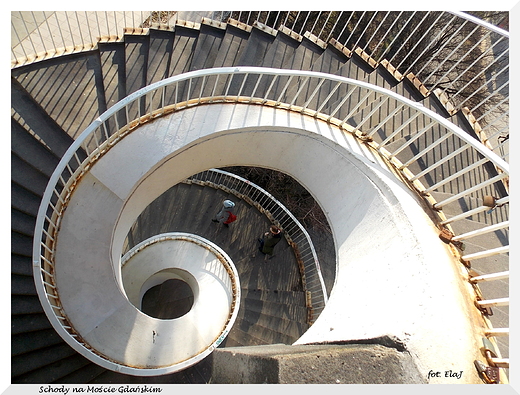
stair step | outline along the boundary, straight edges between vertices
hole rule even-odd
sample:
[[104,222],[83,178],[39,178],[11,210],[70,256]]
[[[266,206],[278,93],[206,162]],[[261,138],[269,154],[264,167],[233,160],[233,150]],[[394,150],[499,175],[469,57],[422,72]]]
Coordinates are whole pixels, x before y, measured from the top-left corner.
[[146,85],[150,85],[151,84],[169,77],[171,73],[169,69],[172,61],[172,56],[175,37],[175,32],[154,29],[150,29],[149,34],[149,46],[146,70],[147,70]]
[[11,182],[11,207],[15,209],[28,215],[36,217],[38,213],[41,197],[27,189],[16,183]]
[[250,300],[257,300],[267,302],[267,301],[282,304],[292,304],[301,306],[305,306],[305,300],[306,300],[304,292],[298,292],[274,289],[248,289],[242,288],[242,296]]
[[[347,62],[346,62],[333,74],[340,76],[357,80],[364,80],[375,70],[367,64],[364,60],[355,54],[352,54]],[[323,108],[322,112],[329,114],[336,110],[337,107],[346,96],[352,87],[343,83],[331,97]],[[334,115],[335,118],[342,120],[348,113],[351,108],[357,103],[353,97],[350,101],[348,101],[343,105],[344,109],[338,110]],[[334,89],[335,84],[333,83],[324,88]]]
[[190,68],[191,71],[209,68],[213,67],[216,58],[219,52],[220,47],[225,35],[225,29],[204,23],[202,23],[200,27],[199,37],[198,38]]
[[11,315],[28,314],[33,314],[42,313],[43,309],[37,296],[27,295],[12,295],[11,300]]
[[52,327],[46,315],[44,314],[29,314],[25,315],[11,315],[11,335],[18,334],[53,328]]
[[28,276],[33,276],[32,263],[32,256],[24,256],[11,253],[11,273],[14,274]]
[[269,344],[268,342],[262,339],[257,337],[250,331],[248,326],[244,332],[239,326],[243,324],[237,321],[231,330],[226,339],[226,347],[232,347],[237,346],[234,344],[238,344],[238,346],[247,346],[262,345]]
[[51,346],[59,344],[63,344],[63,341],[54,329],[47,329],[43,330],[15,335],[11,336],[11,356],[17,356],[45,348]]
[[240,57],[236,63],[236,66],[255,66],[261,64],[275,38],[275,36],[262,30],[255,26],[253,26],[246,45],[241,53]]
[[283,64],[288,61],[288,59],[292,58],[296,49],[301,43],[283,32],[283,30],[279,30],[274,40],[270,46],[263,60],[259,65],[263,67],[278,68],[282,68]]
[[59,161],[59,158],[51,152],[51,151],[35,138],[23,127],[17,122],[12,119],[11,122],[11,150],[40,172],[50,178]]
[[[73,138],[77,137],[85,128],[105,110],[106,106],[102,95],[98,97],[98,92],[103,92],[103,85],[99,55],[97,51],[89,51],[62,56],[39,62],[17,69],[13,69],[12,74],[32,97],[57,124]],[[39,129],[36,124],[33,129],[40,135]]]
[[406,98],[417,102],[421,102],[425,97],[423,93],[420,88],[413,84],[413,82],[408,78],[403,78],[399,83],[391,88],[391,90],[400,95]]
[[34,216],[26,214],[15,209],[11,208],[11,229],[19,233],[23,234],[27,236],[33,237],[34,230],[36,219]]
[[99,43],[98,46],[104,85],[104,95],[107,108],[111,107],[126,96],[126,75],[125,52],[125,46],[124,42],[113,42],[109,43]]
[[14,358],[11,365],[11,373],[13,377],[17,377],[37,369],[44,368],[45,366],[56,362],[76,354],[76,351],[66,344],[65,343],[50,347],[30,353],[25,354],[23,358]]
[[150,37],[147,35],[133,35],[125,34],[124,38],[125,46],[126,82],[126,96],[146,86],[147,82],[147,71]]
[[13,383],[20,384],[29,384],[54,383],[61,378],[66,376],[75,371],[91,363],[86,359],[78,354],[76,354],[47,365],[42,368],[35,370],[19,376],[12,379]]
[[67,375],[56,380],[54,384],[70,384],[85,383],[89,383],[97,377],[108,370],[94,363],[90,363],[82,367]]
[[300,323],[283,320],[276,317],[268,316],[252,312],[246,311],[244,316],[237,319],[237,329],[248,334],[253,337],[259,339],[265,344],[281,343],[286,344],[293,344],[304,332]]
[[24,256],[28,257],[32,257],[32,244],[33,242],[32,237],[13,231],[11,231],[11,252],[15,254]]
[[199,29],[180,25],[175,25],[175,37],[172,55],[172,59],[170,69],[170,76],[177,75],[187,72],[190,70],[191,63],[199,34]]
[[244,307],[247,311],[272,316],[278,319],[290,321],[295,321],[305,323],[307,319],[307,309],[304,304],[299,305],[299,304],[290,303],[282,304],[277,302],[246,298],[243,299]]
[[[126,86],[125,84],[126,95],[132,94],[147,85],[147,70],[149,51],[149,43],[150,37],[147,35],[133,35],[125,34],[124,38],[125,48],[125,57],[126,73],[125,78]],[[141,99],[127,107],[130,120],[136,119],[139,115],[144,113],[145,109],[145,98],[141,98]]]
[[324,51],[324,49],[316,44],[307,37],[303,37],[301,42],[294,52],[293,56],[286,61],[281,67],[285,69],[300,70],[311,70],[314,63],[321,55]]
[[11,295],[37,295],[36,288],[32,277],[16,275],[17,274],[11,274]]
[[15,119],[19,123],[32,133],[38,136],[45,144],[57,157],[61,157],[66,151],[72,142],[72,138],[51,118],[48,115],[36,101],[22,86],[15,78],[11,78],[11,104]]
[[11,180],[26,189],[39,196],[43,196],[46,187],[49,179],[46,176],[17,155],[12,152],[11,155]]
[[250,33],[228,23],[224,37],[222,41],[213,67],[228,67],[236,65],[241,55],[247,44]]

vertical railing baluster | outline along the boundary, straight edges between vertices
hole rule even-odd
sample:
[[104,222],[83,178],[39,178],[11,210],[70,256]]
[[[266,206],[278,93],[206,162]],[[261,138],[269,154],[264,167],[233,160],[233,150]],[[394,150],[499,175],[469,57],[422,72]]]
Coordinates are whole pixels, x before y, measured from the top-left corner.
[[301,28],[299,34],[302,35],[305,33],[304,30],[306,26],[308,19],[310,15],[311,11],[308,11],[307,15]]
[[55,42],[54,37],[54,36],[51,31],[51,29],[49,23],[49,19],[45,13],[45,11],[43,11],[43,14],[45,22],[47,26],[47,30],[49,31],[49,35],[51,39],[52,43],[54,49],[57,49],[58,47]]
[[292,25],[291,30],[293,30],[294,32],[294,28],[296,24],[297,19],[299,18],[300,14],[301,11],[298,11],[293,23],[293,27]]
[[[328,43],[332,36],[334,31],[335,30],[337,25],[341,19],[341,15],[342,16],[344,11],[341,11],[337,17],[336,21],[330,31],[330,32],[327,37],[324,41],[327,43]],[[339,40],[339,35],[337,37]]]
[[[429,14],[431,13],[431,11],[427,11],[426,13],[418,23],[412,31],[401,44],[399,48],[395,53],[389,60],[389,63],[393,63],[393,61],[397,56],[397,55],[403,48],[407,48],[407,44],[409,40],[416,37],[415,33],[419,28],[422,25],[423,21],[427,19]],[[397,35],[392,43],[397,39],[399,35]],[[412,13],[412,19],[415,14],[415,11],[413,15]],[[389,47],[386,49],[388,50],[391,48]],[[403,31],[403,29],[400,30]]]
[[[429,27],[419,40],[416,43],[407,53],[407,54],[402,60],[396,67],[399,70],[406,59],[411,56],[413,52],[417,47],[423,40],[423,38],[428,37],[431,31],[437,23],[444,13],[442,11],[435,21],[431,23]],[[415,60],[412,63],[406,70],[403,74],[406,75],[410,72],[411,68],[420,60],[422,56],[429,48],[431,41],[428,44],[419,56],[414,55]],[[443,29],[437,34],[437,38],[451,25],[445,24]],[[429,58],[427,64],[432,60]]]
[[[374,31],[371,37],[367,40],[365,45],[362,49],[362,50],[370,55],[374,58],[374,51],[371,51],[369,47],[372,43],[372,41],[379,30],[383,25],[386,19],[390,14],[390,12],[386,12],[385,16],[383,18],[378,24],[378,26]],[[388,34],[388,29],[387,32]]]
[[[75,49],[76,45],[75,43],[73,33],[72,35],[73,30],[70,24],[70,19],[67,14],[67,11],[64,11],[66,21],[67,21],[68,26],[69,30],[70,38],[72,42],[72,48]],[[66,47],[66,44],[65,45]]]
[[[344,45],[348,47],[347,43],[348,43],[355,32],[357,32],[357,28],[361,22],[363,18],[366,13],[366,11],[365,11],[363,12],[362,12],[361,16],[352,30],[351,33],[347,39],[346,41],[345,39]],[[355,47],[351,45],[350,49],[355,50]]]
[[367,24],[362,32],[359,36],[357,41],[356,42],[351,48],[355,50],[368,28],[371,24],[374,19],[378,13],[379,12],[375,11]]
[[[43,35],[42,35],[40,30],[40,26],[37,21],[33,11],[31,11],[31,15],[32,15],[35,26],[37,32],[43,47],[43,52],[48,52],[46,45],[43,39]],[[35,53],[39,52],[35,50]],[[30,37],[30,33],[29,31],[29,35]]]
[[[76,10],[74,13],[76,17],[76,20],[78,24],[78,28],[80,37],[80,45],[79,45],[82,49],[85,48],[85,44],[84,46],[85,40],[83,36],[83,30],[81,24],[79,20],[79,14]],[[71,34],[72,36],[72,32],[71,30]],[[75,44],[74,47],[76,47]]]

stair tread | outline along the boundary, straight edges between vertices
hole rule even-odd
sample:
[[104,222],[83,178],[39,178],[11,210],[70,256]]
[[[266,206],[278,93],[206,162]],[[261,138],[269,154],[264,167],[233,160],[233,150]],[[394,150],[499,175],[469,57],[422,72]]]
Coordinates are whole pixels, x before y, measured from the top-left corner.
[[12,372],[12,376],[14,377],[22,375],[37,369],[43,368],[48,365],[76,354],[76,351],[66,344],[65,343],[56,345],[24,355],[23,358],[13,358],[11,366]]
[[103,108],[98,106],[99,100],[105,100],[98,97],[98,91],[102,93],[101,68],[97,51],[90,51],[66,55],[39,62],[34,63],[29,66],[13,70],[12,73],[34,99],[57,124],[73,138],[77,137],[92,121],[100,115]]
[[52,328],[52,327],[46,315],[42,313],[38,314],[16,315],[11,315],[11,335],[17,334],[36,331],[44,329],[48,329]]
[[225,34],[225,30],[207,25],[208,24],[201,24],[199,35],[195,49],[192,62],[190,67],[190,71],[204,69],[213,67],[213,65],[217,56]]
[[298,41],[279,31],[275,39],[269,48],[261,64],[262,67],[281,68],[285,61],[293,56],[296,49],[299,45]]
[[108,109],[126,96],[126,84],[125,47],[123,42],[116,42],[114,43],[100,43],[98,44],[100,56],[102,75],[103,73],[104,91],[105,101]]
[[249,33],[232,25],[228,24],[226,28],[226,31],[213,67],[227,67],[235,65],[246,45],[249,37]]
[[33,167],[49,178],[52,174],[59,161],[59,158],[33,136],[23,127],[17,122],[12,119],[11,122],[11,150],[26,161]]
[[11,295],[37,295],[36,288],[32,277],[16,275],[17,274],[11,274]]
[[33,237],[34,229],[36,222],[36,218],[33,216],[19,211],[19,210],[11,208],[11,229],[17,232],[28,236]]
[[66,376],[71,373],[91,363],[86,359],[77,353],[64,359],[59,360],[36,370],[31,371],[27,373],[13,378],[12,381],[17,384],[33,384],[50,383],[54,383],[61,378]]
[[255,27],[253,27],[246,45],[239,58],[236,64],[238,66],[253,66],[261,64],[271,45],[275,38],[276,37],[265,32]]
[[47,185],[49,178],[28,163],[17,155],[12,152],[11,155],[11,180],[28,190],[39,196],[43,196],[43,194]]
[[16,356],[31,352],[51,346],[64,343],[64,342],[54,329],[43,329],[43,330],[21,334],[13,335],[11,338],[11,355]]
[[149,36],[149,41],[148,43],[149,47],[147,61],[146,85],[148,85],[164,79],[169,76],[169,67],[172,61],[171,57],[172,55],[175,38],[175,32],[150,29]]

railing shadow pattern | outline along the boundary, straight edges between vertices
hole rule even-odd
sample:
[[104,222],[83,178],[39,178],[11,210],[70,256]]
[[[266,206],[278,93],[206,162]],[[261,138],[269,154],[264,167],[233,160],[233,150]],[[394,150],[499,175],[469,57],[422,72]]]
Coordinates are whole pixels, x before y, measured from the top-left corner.
[[[321,119],[355,136],[363,143],[378,151],[389,163],[393,164],[442,216],[442,210],[452,205],[460,206],[460,199],[477,201],[478,207],[444,220],[446,228],[453,222],[503,205],[508,202],[508,195],[500,195],[490,204],[485,202],[489,188],[508,181],[510,166],[490,150],[443,117],[423,106],[385,89],[352,79],[315,72],[245,67],[200,70],[175,76],[140,89],[116,104],[98,118],[77,138],[63,157],[51,178],[42,200],[35,230],[33,251],[35,282],[46,313],[56,317],[54,322],[64,322],[66,329],[72,331],[62,313],[56,288],[53,284],[55,243],[62,215],[77,183],[96,161],[121,139],[141,125],[158,117],[193,106],[217,103],[267,105]],[[460,186],[461,190],[452,190],[452,196],[436,203],[431,194],[440,187],[428,184],[428,176],[434,181],[437,162],[431,163],[427,153],[441,142],[453,139],[454,154],[459,146],[472,153],[468,163],[454,163],[456,156],[445,158],[443,170],[453,186]],[[316,78],[318,87],[326,80],[347,87],[350,93],[334,106],[337,110],[330,114],[319,112],[329,103],[330,95],[322,102],[311,103],[316,89],[307,96],[302,88],[295,93],[288,94],[291,80],[309,81]],[[361,114],[368,106],[391,102],[393,110],[374,128],[365,128],[373,112]],[[509,246],[500,244],[477,254],[462,255],[461,260],[465,262],[490,256],[508,254]],[[430,142],[425,149],[410,158],[405,155],[410,145],[422,139]],[[508,303],[508,297],[501,300],[479,301],[479,307]],[[426,126],[416,131],[406,126],[420,117]],[[401,132],[408,138],[404,144],[400,141],[394,148],[389,142]],[[265,76],[271,82],[261,97],[256,94]],[[388,128],[386,124],[393,125],[393,117],[399,112],[401,125],[398,129]],[[410,169],[414,164],[424,170],[420,181]],[[272,88],[277,80],[286,80],[282,88],[273,95]],[[479,224],[482,234],[496,231],[485,224]],[[359,126],[351,126],[348,121],[357,117]],[[492,189],[494,193],[507,193],[506,188]],[[333,116],[340,108],[343,115],[341,120]],[[482,157],[484,162],[472,162],[475,156]],[[350,100],[352,95],[360,95],[362,100]],[[475,177],[464,178],[467,172],[473,172]],[[432,128],[440,134],[430,135]],[[150,99],[155,96],[160,97],[160,101]],[[152,103],[160,103],[159,107],[152,107]],[[377,130],[379,141],[374,140]],[[494,279],[490,272],[488,279]],[[502,207],[504,215],[508,212]]]

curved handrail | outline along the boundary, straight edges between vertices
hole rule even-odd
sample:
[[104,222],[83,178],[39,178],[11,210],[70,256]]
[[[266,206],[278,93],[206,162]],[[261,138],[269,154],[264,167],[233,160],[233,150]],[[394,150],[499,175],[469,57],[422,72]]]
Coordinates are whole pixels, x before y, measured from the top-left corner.
[[307,294],[306,302],[309,314],[308,319],[309,323],[314,323],[325,307],[328,298],[318,258],[310,236],[306,230],[291,212],[277,199],[264,189],[248,180],[229,172],[218,169],[210,169],[189,177],[187,181],[201,181],[203,184],[223,188],[231,193],[253,205],[263,213],[276,225],[284,230],[284,235],[295,252],[301,274],[304,290]]
[[[120,39],[123,27],[130,33],[142,33],[145,28],[174,29],[176,24],[187,25],[197,28],[203,15],[223,23],[238,23],[291,32],[301,39],[303,35],[323,46],[327,44],[334,46],[350,56],[355,53],[364,57],[374,67],[380,64],[389,69],[397,79],[410,78],[421,83],[427,94],[433,93],[450,102],[459,111],[469,110],[469,117],[482,141],[507,158],[509,154],[508,143],[509,86],[507,75],[509,67],[509,33],[505,30],[463,12],[443,11],[340,11],[262,11],[254,12],[232,11],[183,13],[162,11],[72,12],[42,12],[12,13],[12,36],[16,39],[12,51],[12,67],[58,54],[91,50],[100,42]],[[50,33],[54,24],[59,28],[59,34]],[[25,21],[26,16],[35,27],[32,31]],[[505,115],[506,121],[497,121],[497,117]],[[25,23],[13,23],[14,19]],[[76,36],[79,31],[80,36],[79,43]],[[179,18],[200,20],[187,21]],[[117,24],[122,18],[123,26]]]
[[[195,71],[172,77],[143,88],[117,103],[93,122],[68,149],[53,173],[43,196],[36,222],[33,247],[33,263],[35,283],[45,312],[53,317],[51,321],[64,326],[60,333],[70,336],[65,315],[61,311],[58,294],[53,284],[55,240],[61,217],[69,198],[81,176],[106,152],[119,140],[141,124],[163,115],[186,108],[203,104],[220,103],[245,103],[257,105],[269,105],[323,119],[355,135],[394,162],[402,173],[409,176],[409,166],[420,160],[426,160],[428,152],[447,140],[458,142],[459,148],[453,152],[471,152],[483,160],[451,174],[452,179],[460,178],[467,172],[479,171],[479,182],[463,189],[455,195],[456,199],[486,192],[497,183],[509,178],[509,165],[485,146],[469,136],[461,129],[434,112],[391,91],[363,82],[343,77],[314,72],[257,68],[253,67],[231,67]],[[404,148],[412,142],[420,140],[434,126],[439,128],[440,137],[411,160],[398,160]],[[397,148],[391,148],[389,144],[399,133],[404,133],[406,125],[420,116],[424,118],[426,127],[418,131],[406,130],[408,142]],[[383,121],[377,116],[375,125],[373,114],[384,105],[393,109]],[[428,163],[423,176],[436,173],[437,159],[432,163]],[[458,158],[449,156],[442,160],[446,165],[442,170],[451,171],[450,160]],[[325,98],[313,101],[324,86],[329,93]],[[440,208],[452,204],[454,200],[436,203],[433,208]],[[500,254],[508,251],[506,247],[498,250],[490,248],[490,254]],[[396,129],[392,122],[398,114],[400,126]],[[348,125],[350,121],[357,118],[357,126]],[[140,113],[144,103],[146,114]],[[328,108],[330,116],[324,113],[324,108]],[[413,184],[418,187],[419,181],[414,179]],[[333,97],[333,92],[338,92],[339,97]],[[488,171],[497,172],[489,177]],[[342,114],[341,118],[335,118],[336,114]],[[126,118],[121,126],[121,118]]]

